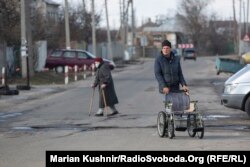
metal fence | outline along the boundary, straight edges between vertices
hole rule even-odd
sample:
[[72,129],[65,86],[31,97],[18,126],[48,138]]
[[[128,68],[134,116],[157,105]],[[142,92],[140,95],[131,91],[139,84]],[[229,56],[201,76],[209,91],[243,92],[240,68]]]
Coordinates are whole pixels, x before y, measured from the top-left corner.
[[[160,50],[155,47],[145,47],[145,53],[143,56],[143,47],[139,46],[129,46],[125,47],[121,42],[112,42],[112,46],[113,60],[116,61],[128,61],[137,59],[141,57],[146,57],[155,58],[159,51]],[[20,46],[6,47],[6,44],[2,43],[0,43],[0,69],[5,66],[8,77],[10,77],[14,75],[21,75],[20,72],[21,67],[20,54]],[[37,71],[42,71],[44,67],[47,55],[47,42],[45,41],[37,41],[35,45],[35,51],[33,60],[34,70]],[[96,50],[97,52],[97,56],[100,57],[104,58],[111,59],[110,52],[109,54],[108,47],[108,43],[98,43],[97,46]],[[84,46],[86,47],[84,48],[82,46],[84,45],[74,45],[78,47],[76,49],[86,49],[87,51],[92,52],[92,45]],[[0,78],[2,77],[0,73]]]

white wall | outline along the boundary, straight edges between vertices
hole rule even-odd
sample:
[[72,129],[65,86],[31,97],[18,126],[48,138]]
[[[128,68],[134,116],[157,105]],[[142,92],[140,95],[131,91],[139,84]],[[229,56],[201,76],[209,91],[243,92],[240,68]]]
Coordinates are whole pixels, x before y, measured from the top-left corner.
[[6,48],[5,44],[0,42],[0,69],[2,69],[2,67],[6,65],[6,50],[5,46]]
[[35,71],[39,71],[38,72],[43,70],[45,65],[45,63],[47,56],[47,41],[37,41],[35,46],[36,50],[35,56],[36,54],[37,56],[36,55],[35,66]]

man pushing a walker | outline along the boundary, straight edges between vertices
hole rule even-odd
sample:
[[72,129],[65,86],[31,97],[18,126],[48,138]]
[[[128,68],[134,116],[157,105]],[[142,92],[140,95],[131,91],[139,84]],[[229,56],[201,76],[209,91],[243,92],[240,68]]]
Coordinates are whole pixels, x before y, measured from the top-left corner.
[[[156,57],[154,67],[154,73],[159,85],[159,92],[164,95],[164,100],[165,102],[170,100],[174,98],[173,96],[174,92],[180,92],[180,85],[182,86],[182,90],[188,95],[189,90],[183,75],[179,57],[174,55],[174,54],[171,50],[171,44],[168,40],[164,40],[162,43],[162,49],[159,55]],[[177,106],[177,104],[172,104],[175,105]],[[188,106],[186,107],[189,107],[189,103]]]
[[185,80],[183,75],[180,63],[180,58],[174,55],[174,54],[171,50],[171,44],[168,40],[164,40],[162,43],[162,49],[160,54],[155,60],[155,67],[154,65],[155,76],[159,84],[159,89],[160,93],[167,94],[171,91],[181,90],[180,89],[180,84],[182,85],[183,89],[183,90],[188,91],[188,88]]

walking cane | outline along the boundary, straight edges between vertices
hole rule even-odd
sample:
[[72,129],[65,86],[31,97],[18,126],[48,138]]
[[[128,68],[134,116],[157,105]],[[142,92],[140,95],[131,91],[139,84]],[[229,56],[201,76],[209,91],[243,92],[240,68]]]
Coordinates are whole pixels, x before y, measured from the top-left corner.
[[90,99],[90,103],[89,112],[89,117],[91,114],[93,104],[93,100],[95,89],[96,88],[93,88],[92,95]]
[[106,113],[107,116],[108,114],[108,110],[105,96],[104,89],[103,87],[102,89],[102,93],[105,107]]

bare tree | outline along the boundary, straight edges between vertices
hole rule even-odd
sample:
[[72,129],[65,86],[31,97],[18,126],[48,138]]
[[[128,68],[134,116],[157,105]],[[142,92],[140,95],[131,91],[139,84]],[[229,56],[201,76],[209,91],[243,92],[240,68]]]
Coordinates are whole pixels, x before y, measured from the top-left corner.
[[205,10],[211,1],[212,0],[181,0],[179,9],[177,13],[178,20],[179,18],[181,22],[186,31],[187,35],[189,35],[195,47],[197,47],[197,49],[201,48],[200,44],[202,44],[201,40],[201,36],[204,35],[204,31],[207,25],[208,21],[207,22],[207,17],[205,14]]
[[[91,21],[92,23],[91,13],[85,10],[85,12],[82,12],[84,7],[80,6],[76,8],[71,8],[70,17],[69,15],[70,22],[70,26],[73,31],[71,31],[71,39],[77,41],[84,41],[89,44],[92,42],[92,37],[91,32],[92,34],[92,30]],[[95,15],[95,19],[96,27],[100,27],[99,26],[101,19],[101,15],[97,13]]]
[[[41,40],[47,40],[49,49],[59,48],[64,45],[65,39],[64,15],[60,15],[59,19],[56,21],[48,17],[45,19],[42,15],[37,12],[38,13],[35,13],[32,20],[33,20],[33,35],[34,41]],[[91,13],[85,10],[84,11],[82,6],[79,6],[75,7],[69,6],[69,17],[70,33],[71,41],[84,41],[88,44],[91,43]],[[97,26],[99,25],[101,16],[97,14],[95,15],[96,19],[96,22]]]
[[7,45],[14,45],[19,43],[20,41],[20,15],[19,11],[20,9],[19,4],[19,0],[1,0],[0,3],[0,39],[6,41]]

